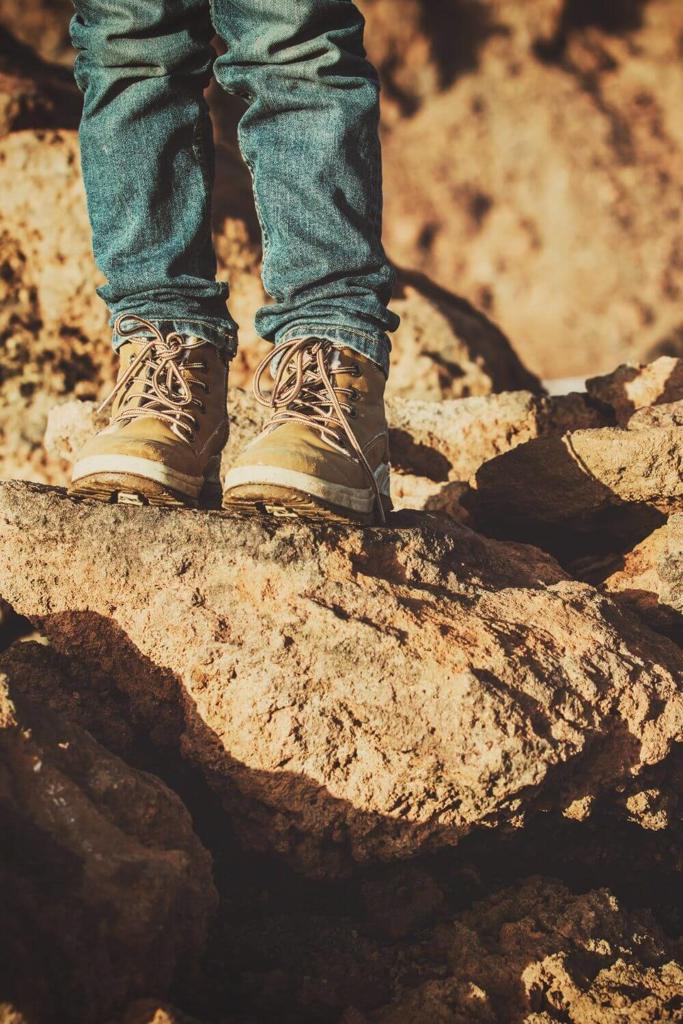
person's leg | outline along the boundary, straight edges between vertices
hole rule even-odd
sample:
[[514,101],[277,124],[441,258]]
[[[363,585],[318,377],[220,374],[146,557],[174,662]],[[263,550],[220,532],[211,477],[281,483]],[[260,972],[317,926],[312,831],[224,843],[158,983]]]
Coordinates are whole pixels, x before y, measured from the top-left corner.
[[227,43],[227,52],[216,60],[214,74],[225,90],[243,96],[249,104],[239,124],[240,149],[253,175],[255,197],[263,235],[263,278],[265,287],[276,301],[257,312],[256,327],[264,338],[279,343],[307,335],[338,341],[377,362],[387,373],[390,347],[387,332],[395,329],[399,319],[387,309],[394,277],[381,244],[382,185],[378,125],[378,77],[364,55],[362,16],[351,0],[213,0],[212,15],[216,31]]
[[[78,52],[75,68],[76,81],[85,95],[80,131],[81,154],[96,261],[107,282],[98,292],[110,308],[113,324],[121,313],[135,314],[153,322],[165,333],[171,330],[198,335],[224,349],[234,350],[235,325],[226,309],[227,285],[215,281],[216,265],[211,236],[210,209],[214,157],[211,124],[203,92],[210,79],[214,54],[208,0],[74,0],[76,12],[71,25],[72,40]],[[116,348],[124,340],[114,336]]]
[[216,266],[210,231],[210,198],[213,170],[211,126],[202,92],[210,77],[213,57],[207,0],[76,0],[71,38],[79,51],[75,77],[85,96],[80,135],[82,160],[96,259],[108,282],[98,292],[111,309],[115,345],[120,355],[119,379],[112,395],[112,424],[90,441],[79,455],[73,469],[71,493],[109,500],[171,504],[196,502],[205,484],[216,476],[221,451],[227,437],[226,387],[228,359],[235,346],[235,326],[226,309],[227,286],[215,281]]
[[[376,73],[364,56],[362,17],[351,0],[213,0],[213,19],[218,32],[227,42],[227,53],[216,61],[215,76],[224,89],[242,95],[249,105],[239,124],[239,144],[252,173],[264,244],[263,278],[267,291],[277,300],[259,311],[256,323],[260,334],[277,344],[256,375],[258,399],[273,407],[273,417],[262,434],[240,455],[226,477],[224,504],[228,509],[258,509],[285,516],[299,515],[370,522],[390,508],[388,439],[383,397],[390,347],[387,333],[398,326],[398,318],[387,309],[394,277],[381,244],[382,191],[378,123],[378,86]],[[266,395],[258,383],[272,356],[277,369],[273,391]]]

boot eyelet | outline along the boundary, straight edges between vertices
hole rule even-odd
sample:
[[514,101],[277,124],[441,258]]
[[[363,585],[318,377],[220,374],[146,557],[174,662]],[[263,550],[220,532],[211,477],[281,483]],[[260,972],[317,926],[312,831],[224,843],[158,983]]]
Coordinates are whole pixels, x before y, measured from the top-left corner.
[[360,377],[361,375],[361,370],[359,364],[355,363],[352,364],[353,376],[356,377]]
[[359,391],[355,387],[351,387],[349,397],[351,401],[355,402],[359,400],[361,396]]
[[356,419],[358,416],[358,411],[355,409],[350,409],[348,412],[348,417],[352,419]]

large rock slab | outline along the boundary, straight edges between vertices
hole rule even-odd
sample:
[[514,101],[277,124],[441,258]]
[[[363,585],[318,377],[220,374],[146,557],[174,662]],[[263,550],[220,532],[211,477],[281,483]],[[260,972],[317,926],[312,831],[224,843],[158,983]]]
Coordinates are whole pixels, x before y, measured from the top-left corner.
[[104,671],[159,742],[176,742],[221,796],[244,842],[255,848],[276,848],[313,873],[334,873],[354,861],[399,857],[455,842],[476,825],[514,821],[540,797],[552,803],[599,791],[663,758],[681,729],[683,654],[589,586],[569,580],[552,559],[532,548],[489,541],[466,529],[417,517],[370,530],[125,507],[68,500],[58,490],[7,482],[0,489],[0,593],[94,678]]
[[[155,777],[133,769],[100,745],[81,727],[45,705],[26,676],[17,672],[4,654],[0,662],[0,910],[4,951],[0,964],[0,998],[17,1002],[30,1020],[58,1020],[70,1024],[98,1024],[131,999],[154,992],[162,995],[175,983],[188,980],[203,951],[210,916],[217,902],[211,876],[211,859],[193,832],[191,820],[180,799]],[[46,669],[53,691],[65,685],[54,670]]]

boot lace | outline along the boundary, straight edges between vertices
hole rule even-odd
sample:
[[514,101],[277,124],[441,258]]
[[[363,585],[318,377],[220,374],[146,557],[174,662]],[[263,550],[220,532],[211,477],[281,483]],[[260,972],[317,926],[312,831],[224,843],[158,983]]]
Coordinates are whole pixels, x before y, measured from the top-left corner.
[[208,383],[185,371],[208,368],[203,361],[188,362],[187,354],[204,342],[197,339],[188,339],[176,332],[171,332],[165,338],[156,325],[135,314],[122,314],[114,323],[114,331],[122,337],[131,337],[143,329],[153,335],[130,363],[98,410],[102,411],[130,385],[129,393],[122,402],[121,407],[112,418],[111,423],[125,423],[144,417],[151,417],[169,424],[170,428],[180,439],[190,442],[199,424],[193,408],[204,409],[204,403],[192,393],[191,384],[208,392]]
[[[358,415],[352,404],[359,395],[354,387],[342,387],[333,379],[341,374],[360,376],[360,366],[333,365],[331,358],[336,349],[328,339],[302,338],[285,342],[273,348],[256,368],[253,384],[254,396],[259,403],[274,410],[265,430],[269,431],[287,422],[298,422],[314,428],[329,446],[347,456],[349,448],[364,469],[374,491],[376,506],[381,523],[386,521],[380,489],[372,469],[349,421]],[[262,378],[274,359],[278,360],[272,388],[268,390],[263,387]]]

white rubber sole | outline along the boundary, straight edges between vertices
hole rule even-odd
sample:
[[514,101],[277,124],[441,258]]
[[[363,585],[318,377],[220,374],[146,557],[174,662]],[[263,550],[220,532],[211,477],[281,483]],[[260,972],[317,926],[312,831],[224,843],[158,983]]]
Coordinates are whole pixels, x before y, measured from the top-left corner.
[[[224,481],[224,502],[229,505],[231,489],[240,487],[268,485],[290,489],[306,495],[311,495],[340,508],[346,508],[353,512],[365,515],[372,513],[375,503],[375,493],[372,487],[364,488],[353,488],[323,480],[316,476],[280,467],[263,465],[237,467],[229,471]],[[382,495],[389,498],[389,487],[390,473],[388,464],[381,464],[375,471],[375,477]]]
[[114,454],[91,456],[78,461],[74,466],[72,473],[72,485],[77,484],[85,478],[101,474],[123,474],[135,476],[150,480],[184,494],[193,499],[197,498],[204,484],[204,478],[181,473],[162,463],[140,457]]

